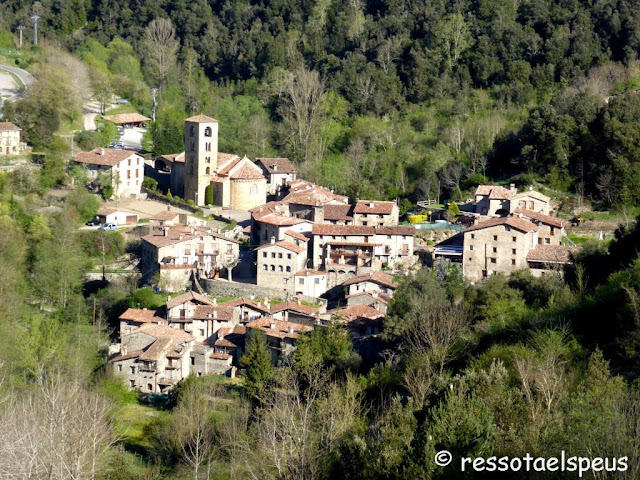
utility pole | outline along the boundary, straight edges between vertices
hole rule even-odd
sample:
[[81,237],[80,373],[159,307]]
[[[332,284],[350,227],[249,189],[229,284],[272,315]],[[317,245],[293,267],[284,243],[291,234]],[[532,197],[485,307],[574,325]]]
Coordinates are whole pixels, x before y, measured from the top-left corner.
[[38,15],[34,15],[30,18],[34,21],[34,37],[33,44],[37,46],[38,44],[38,21],[40,17]]
[[25,28],[25,27],[21,25],[16,28],[19,30],[19,47],[22,48],[23,46],[23,31]]
[[152,121],[154,121],[155,123],[156,117],[156,112],[157,102],[156,97],[158,89],[159,88],[154,87],[151,89],[153,101],[152,116]]

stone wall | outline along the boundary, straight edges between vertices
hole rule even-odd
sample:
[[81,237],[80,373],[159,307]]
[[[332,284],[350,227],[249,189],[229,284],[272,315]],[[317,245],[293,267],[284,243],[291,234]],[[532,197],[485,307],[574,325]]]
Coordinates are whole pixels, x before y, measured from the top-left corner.
[[[263,287],[259,287],[254,284],[248,284],[237,282],[230,282],[222,280],[210,279],[199,280],[202,287],[209,295],[219,297],[249,297],[253,296],[258,300],[267,297],[271,299],[275,298],[285,300],[286,294],[283,289]],[[325,299],[311,297],[300,295],[295,296],[304,301],[312,303],[320,303],[327,304]]]

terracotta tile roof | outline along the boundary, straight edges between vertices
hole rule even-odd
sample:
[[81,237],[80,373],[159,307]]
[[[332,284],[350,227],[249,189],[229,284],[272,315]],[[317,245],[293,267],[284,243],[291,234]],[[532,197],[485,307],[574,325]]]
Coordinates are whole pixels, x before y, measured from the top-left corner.
[[272,306],[270,310],[272,314],[280,312],[287,310],[305,314],[310,316],[318,312],[320,310],[317,308],[291,301],[283,302],[276,305]]
[[284,233],[289,236],[293,238],[295,238],[301,241],[308,242],[310,239],[301,233],[296,232],[291,230],[286,230]]
[[108,115],[103,115],[102,118],[113,123],[118,124],[141,123],[150,121],[151,119],[142,115],[138,113],[122,113],[124,114]]
[[0,132],[7,131],[22,131],[19,127],[12,123],[5,120],[4,122],[0,122]]
[[174,298],[168,301],[166,305],[167,309],[170,309],[182,304],[193,301],[198,302],[202,304],[209,305],[215,305],[214,301],[210,298],[193,291],[189,291]]
[[498,218],[493,218],[479,223],[468,228],[463,232],[468,232],[502,225],[509,226],[525,233],[539,230],[539,227],[528,221],[517,217],[500,217]]
[[264,176],[249,165],[245,165],[233,172],[230,176],[231,179],[248,179],[246,180],[255,179],[264,179]]
[[371,273],[356,276],[349,279],[342,283],[343,286],[349,286],[355,284],[366,282],[371,282],[380,285],[395,289],[397,285],[391,275],[381,272],[376,271]]
[[154,215],[155,216],[150,217],[150,220],[159,221],[164,221],[173,220],[177,218],[180,214],[178,212],[166,210],[165,211],[161,211]]
[[292,173],[297,172],[295,168],[288,158],[268,158],[260,157],[256,158],[256,162],[262,164],[268,173],[272,174],[277,173]]
[[375,227],[375,234],[388,235],[396,235],[411,236],[415,236],[417,230],[412,226],[379,226]]
[[196,115],[185,119],[185,122],[202,123],[218,123],[218,121],[212,118],[202,114],[198,115]]
[[277,213],[271,213],[264,215],[254,216],[254,220],[265,223],[277,226],[290,226],[297,225],[301,223],[310,223],[309,221],[304,219],[293,217],[287,217]]
[[138,216],[138,214],[136,213],[120,209],[105,207],[106,208],[101,208],[97,213],[98,216],[105,216],[110,215],[117,212],[123,213],[129,215],[134,215]]
[[326,312],[334,318],[340,319],[349,322],[355,321],[360,319],[373,320],[384,317],[384,314],[368,305],[355,305],[332,310]]
[[136,350],[126,354],[120,354],[108,360],[108,363],[110,363],[127,360],[130,359],[137,358],[143,353],[142,350]]
[[269,308],[252,300],[244,298],[237,298],[237,299],[226,302],[220,305],[229,306],[246,306],[253,309],[266,313],[270,312]]
[[557,245],[537,245],[534,249],[530,250],[527,256],[527,261],[557,263],[568,263],[570,260],[570,254],[577,250],[575,249],[570,249],[566,247]]
[[147,348],[140,356],[140,360],[152,361],[156,361],[164,355],[166,355],[171,347],[174,345],[174,339],[170,337],[160,337]]
[[172,163],[176,162],[177,163],[184,163],[185,161],[185,152],[180,152],[182,153],[168,154],[162,155],[159,157],[166,161]]
[[256,250],[261,250],[269,248],[278,247],[297,253],[301,253],[306,251],[306,246],[299,246],[292,242],[286,240],[282,240],[274,243],[268,243],[256,248]]
[[509,199],[514,196],[516,192],[504,187],[493,185],[479,185],[476,190],[475,193],[476,196],[489,196],[490,199]]
[[283,214],[288,213],[288,206],[280,202],[275,201],[271,201],[261,205],[253,208],[249,210],[256,217],[263,215],[267,215],[271,213],[278,213]]
[[245,335],[247,331],[246,326],[238,324],[239,325],[235,325],[231,333],[231,334],[244,335]]
[[342,225],[320,224],[314,224],[312,228],[312,235],[331,235],[354,236],[365,236],[374,235],[374,228],[369,226]]
[[354,208],[354,213],[361,214],[391,214],[393,210],[396,205],[395,202],[389,201],[381,201],[359,200],[356,204]]
[[121,320],[128,321],[132,321],[140,323],[156,323],[164,320],[162,316],[157,314],[157,310],[152,310],[132,308],[128,308],[119,318]]
[[519,214],[532,220],[534,220],[544,224],[560,228],[564,227],[565,223],[563,220],[557,217],[551,216],[530,210],[521,208],[516,208],[515,213]]
[[323,215],[325,221],[349,221],[353,220],[353,216],[349,215],[352,208],[352,206],[347,204],[326,204],[323,209],[324,210]]
[[144,333],[156,338],[169,338],[174,339],[179,342],[188,342],[195,339],[188,333],[171,327],[167,325],[158,325],[154,323],[145,323],[128,335],[134,335],[140,333]]
[[313,330],[313,328],[309,326],[288,322],[281,321],[277,320],[272,317],[264,317],[250,322],[245,326],[249,329],[256,329],[260,330],[268,336],[282,339],[286,338],[297,339],[300,333],[308,332]]
[[218,175],[224,176],[228,174],[231,169],[239,163],[242,159],[238,156],[234,154],[218,153]]
[[103,148],[97,148],[87,152],[80,152],[72,159],[76,162],[102,166],[115,166],[119,164],[123,161],[133,156],[138,156],[135,152],[124,150]]
[[166,236],[162,230],[156,230],[151,234],[143,236],[142,240],[158,248],[167,246],[208,236],[229,242],[239,244],[239,241],[220,234],[214,233],[207,227],[194,227],[183,225],[178,225],[168,229]]
[[289,203],[312,206],[321,205],[332,203],[347,204],[348,198],[344,196],[336,194],[325,188],[306,181],[300,182],[293,182],[290,186],[289,193],[282,201],[285,203]]
[[210,305],[198,305],[195,310],[194,315],[194,319],[213,319],[221,321],[232,321],[234,313],[236,307],[232,306]]
[[237,348],[238,346],[226,337],[223,338],[218,338],[214,343],[214,345],[218,347]]

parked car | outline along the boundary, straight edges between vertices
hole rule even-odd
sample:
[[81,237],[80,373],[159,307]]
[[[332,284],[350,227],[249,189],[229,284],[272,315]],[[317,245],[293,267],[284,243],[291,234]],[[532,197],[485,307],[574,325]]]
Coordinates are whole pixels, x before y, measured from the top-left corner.
[[118,104],[128,104],[128,100],[126,99],[117,99],[115,103]]
[[96,217],[91,220],[87,222],[86,221],[86,226],[96,226],[100,224],[99,219]]
[[100,228],[101,230],[108,231],[116,231],[117,229],[117,227],[115,223],[104,223]]

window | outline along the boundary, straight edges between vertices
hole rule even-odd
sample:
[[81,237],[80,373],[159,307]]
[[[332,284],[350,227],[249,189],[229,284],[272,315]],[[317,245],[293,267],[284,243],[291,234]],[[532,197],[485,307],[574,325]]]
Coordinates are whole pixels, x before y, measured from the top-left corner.
[[496,258],[491,258],[490,261],[490,263],[494,264],[498,263],[497,262]]
[[121,372],[122,372],[122,366],[120,363],[118,366],[118,371]]
[[191,152],[195,152],[195,144],[192,140],[190,143],[190,148]]
[[545,244],[550,244],[550,240],[549,238],[545,238]]
[[135,386],[135,380],[129,380],[129,384],[130,388],[134,388]]
[[288,255],[287,253],[287,257],[290,261],[292,259],[292,255],[290,252]]
[[262,271],[267,271],[268,268],[266,264],[264,264],[262,269],[264,270]]
[[131,170],[128,170],[127,173],[127,179],[130,179],[131,177]]
[[492,247],[492,249],[493,253],[497,253],[497,247]]
[[147,390],[151,391],[152,389],[153,391],[153,385],[150,383],[148,383],[147,386]]
[[367,222],[362,222],[362,224],[363,226],[367,226]]
[[135,374],[135,366],[131,366],[130,368],[130,372],[131,374]]
[[205,173],[206,175],[210,175],[210,167],[206,167]]
[[227,249],[226,247],[227,253],[227,254],[231,254],[232,252],[232,246],[231,244],[227,244]]
[[206,142],[205,146],[205,150],[208,152],[212,151],[211,150],[211,144],[210,142]]
[[129,158],[128,161],[128,165],[130,168],[131,164],[131,158]]
[[193,357],[190,357],[190,361],[192,366],[196,365],[195,364],[195,357],[191,356]]
[[517,241],[517,237],[515,236],[513,236],[512,239],[513,242],[516,242]]
[[195,137],[196,133],[195,128],[194,126],[191,126],[190,131],[190,135],[191,137]]
[[276,258],[276,253],[274,252],[271,253],[271,258]]
[[278,258],[281,259],[283,258],[283,254],[282,253],[278,253]]
[[299,278],[298,282],[300,286],[301,285],[304,285],[304,278]]
[[283,272],[283,267],[284,266],[280,265],[278,267],[278,272]]
[[468,257],[468,261],[471,262],[472,262],[472,257]]
[[515,266],[516,264],[516,259],[512,259],[511,261],[511,265]]
[[505,231],[510,231],[511,229],[511,227],[507,225],[505,225]]
[[516,249],[512,249],[512,254],[515,255],[516,253]]
[[262,258],[266,258],[267,256],[267,252],[263,252],[262,256],[264,257]]
[[494,235],[493,238],[494,241],[497,241],[498,240],[498,236],[496,235]]
[[320,280],[319,278],[315,278],[315,284],[318,285],[319,285],[320,281]]
[[205,330],[203,329],[199,329],[199,333],[201,337],[204,337],[205,333]]
[[211,127],[206,127],[204,131],[204,136],[207,137],[212,137],[212,131]]
[[470,252],[471,251],[473,251],[473,247],[475,246],[471,245],[469,247]]
[[270,271],[275,271],[275,265],[270,265]]
[[535,206],[534,208],[534,201],[530,201],[529,204],[530,209],[533,210],[534,210]]
[[136,169],[135,173],[135,177],[138,178],[139,178],[139,176],[140,170],[138,169]]
[[471,239],[475,239],[475,234],[471,234]]
[[290,272],[289,273],[291,272],[291,267],[289,266],[286,267],[286,272]]

